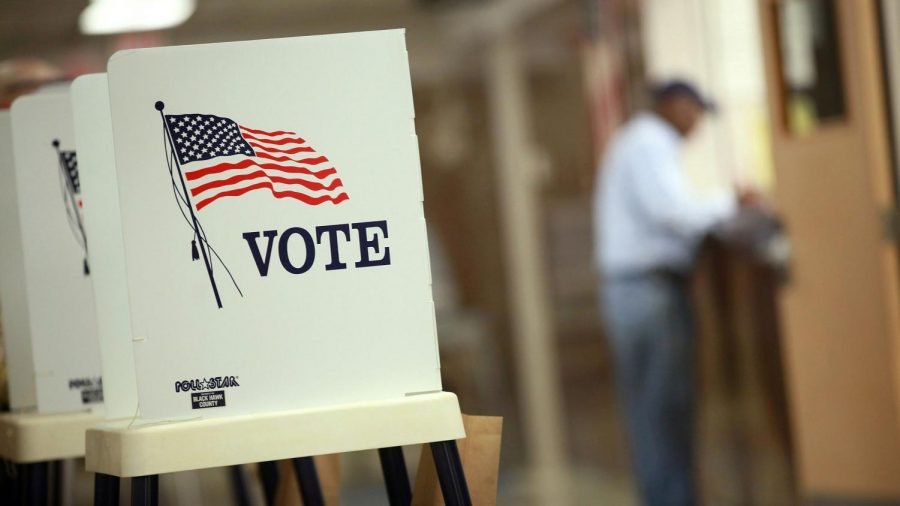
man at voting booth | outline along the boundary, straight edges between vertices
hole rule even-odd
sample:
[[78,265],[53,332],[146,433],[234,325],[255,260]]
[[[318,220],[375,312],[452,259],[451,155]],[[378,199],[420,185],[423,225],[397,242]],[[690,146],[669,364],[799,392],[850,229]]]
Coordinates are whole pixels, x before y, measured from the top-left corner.
[[652,90],[653,110],[640,114],[624,125],[612,142],[600,167],[594,203],[596,261],[602,275],[601,306],[605,329],[615,361],[616,382],[624,408],[638,486],[645,505],[691,505],[696,503],[693,472],[694,390],[694,337],[688,281],[701,238],[734,215],[739,207],[749,205],[757,198],[751,191],[722,191],[710,195],[694,196],[679,163],[679,151],[685,138],[693,131],[704,112],[714,108],[690,83],[674,80]]

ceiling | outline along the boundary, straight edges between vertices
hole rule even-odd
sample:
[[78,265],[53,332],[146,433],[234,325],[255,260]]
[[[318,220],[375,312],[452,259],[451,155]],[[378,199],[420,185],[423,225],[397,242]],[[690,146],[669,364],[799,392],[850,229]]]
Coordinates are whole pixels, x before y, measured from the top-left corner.
[[[151,35],[149,39],[131,37],[127,43],[132,44],[187,44],[405,27],[413,72],[421,78],[439,76],[477,63],[477,45],[494,32],[564,5],[570,8],[578,4],[578,0],[198,0],[198,10],[187,23],[175,29]],[[65,64],[73,59],[83,63],[73,72],[98,71],[112,52],[123,47],[122,36],[83,36],[78,32],[77,19],[87,1],[47,0],[4,0],[0,5],[0,60],[20,56],[36,56]],[[529,41],[540,37],[540,31],[529,30]]]

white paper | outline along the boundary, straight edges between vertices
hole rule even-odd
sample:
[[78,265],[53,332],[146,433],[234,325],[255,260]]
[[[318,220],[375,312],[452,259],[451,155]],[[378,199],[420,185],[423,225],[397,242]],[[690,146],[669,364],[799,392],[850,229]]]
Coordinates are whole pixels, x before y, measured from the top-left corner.
[[[403,31],[390,31],[126,51],[112,56],[108,70],[136,368],[142,416],[147,419],[219,416],[384,399],[441,389],[410,79]],[[321,181],[330,191],[274,183],[279,192],[292,189],[315,196],[347,194],[350,200],[311,205],[290,197],[276,198],[267,187],[217,200],[197,211],[199,203],[223,190],[202,185],[253,173],[258,165],[191,179],[203,167],[244,162],[248,156],[230,154],[203,161],[185,161],[168,169],[170,136],[194,131],[198,137],[177,146],[224,150],[243,145],[230,136],[239,125],[273,134],[239,134],[259,152],[301,160],[326,155],[328,162],[304,165],[322,178],[264,168],[270,176]],[[326,270],[332,256],[328,234],[322,235],[312,267],[300,274],[306,260],[303,231],[284,232],[299,226],[315,241],[316,226],[348,226],[350,241],[338,231],[338,253],[347,268]],[[192,261],[193,210],[211,247],[212,277],[198,246],[199,259]],[[264,276],[243,234],[255,234],[261,263],[265,264],[269,234],[276,233]],[[156,102],[164,102],[163,115],[192,115],[173,119],[168,134]],[[362,259],[358,228],[365,233],[363,249],[374,266],[356,267]],[[185,188],[192,193],[190,210],[175,199]],[[287,267],[281,261],[279,243],[286,236]],[[285,159],[264,161],[254,153],[255,162],[298,165]],[[210,277],[214,280],[223,306],[218,308]],[[383,221],[388,236],[378,227],[358,224]],[[261,179],[250,179],[229,187],[257,184]],[[391,263],[382,264],[388,247]],[[315,152],[291,151],[306,147]],[[336,174],[320,172],[334,167]]]
[[36,400],[31,342],[28,315],[18,204],[15,187],[15,174],[12,150],[12,135],[9,111],[0,111],[0,321],[3,327],[4,349],[8,380],[10,406],[14,411],[36,408]]
[[84,271],[86,253],[79,219],[81,196],[68,189],[67,175],[53,141],[59,140],[58,150],[74,151],[75,145],[69,94],[62,92],[20,97],[11,107],[16,179],[26,283],[29,325],[32,342],[38,411],[43,413],[101,409],[100,370],[94,303],[90,277]]
[[124,252],[113,146],[113,139],[109,105],[107,79],[105,74],[93,74],[77,78],[71,86],[72,104],[82,197],[91,204],[83,208],[89,247],[88,253],[96,305],[106,418],[119,418],[135,416],[137,408],[137,395],[126,284]]

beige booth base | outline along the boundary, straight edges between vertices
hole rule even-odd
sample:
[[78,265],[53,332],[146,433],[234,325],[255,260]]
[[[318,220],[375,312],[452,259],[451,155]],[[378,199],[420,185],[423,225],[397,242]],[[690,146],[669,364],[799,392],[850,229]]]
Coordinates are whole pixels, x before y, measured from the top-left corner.
[[88,471],[126,478],[240,464],[459,439],[465,436],[458,400],[453,393],[441,392],[410,396],[396,400],[350,404],[331,407],[299,410],[244,416],[182,421],[129,426],[129,421],[111,421],[89,428],[86,438],[86,467]]
[[0,413],[0,456],[16,463],[29,463],[85,456],[85,431],[90,427],[96,425],[104,420],[102,416],[88,412],[49,414],[25,413]]

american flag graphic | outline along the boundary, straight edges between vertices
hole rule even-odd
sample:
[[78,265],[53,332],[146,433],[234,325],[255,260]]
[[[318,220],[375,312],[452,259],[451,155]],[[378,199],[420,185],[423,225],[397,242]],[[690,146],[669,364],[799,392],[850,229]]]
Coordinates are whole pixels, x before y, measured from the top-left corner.
[[59,140],[55,139],[52,143],[57,152],[59,168],[61,192],[69,224],[75,238],[84,251],[84,274],[88,275],[90,271],[87,258],[87,242],[83,222],[82,212],[83,202],[80,195],[81,189],[76,151],[70,150],[61,150]]
[[[75,151],[70,151],[64,150],[59,153],[61,164],[66,181],[67,188],[75,195],[80,195],[80,182],[78,172],[77,156]],[[79,207],[81,207],[81,202],[79,199]]]
[[316,152],[306,141],[294,132],[278,130],[270,131],[246,127],[229,118],[205,114],[163,115],[170,135],[172,152],[181,166],[191,198],[198,212],[218,200],[227,197],[236,197],[258,190],[268,190],[274,197],[295,199],[309,205],[317,205],[328,202],[337,205],[349,199],[337,172],[326,156]]

